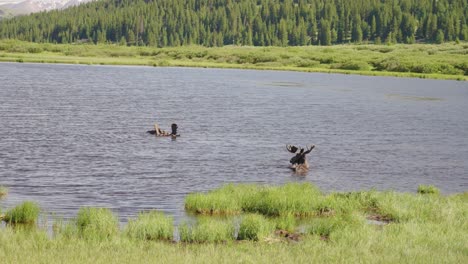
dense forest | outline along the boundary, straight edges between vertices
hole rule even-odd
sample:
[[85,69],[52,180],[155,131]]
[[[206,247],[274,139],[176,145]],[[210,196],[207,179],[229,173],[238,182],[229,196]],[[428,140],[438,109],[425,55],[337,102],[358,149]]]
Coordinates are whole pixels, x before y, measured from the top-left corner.
[[368,41],[376,43],[414,43],[418,41],[440,43],[446,41],[468,40],[468,0],[102,0],[59,11],[50,11],[0,21],[0,38],[8,38],[36,42],[63,43],[88,42],[101,43],[110,42],[124,45],[175,46],[195,44],[207,46],[239,45],[278,46],[326,45]]

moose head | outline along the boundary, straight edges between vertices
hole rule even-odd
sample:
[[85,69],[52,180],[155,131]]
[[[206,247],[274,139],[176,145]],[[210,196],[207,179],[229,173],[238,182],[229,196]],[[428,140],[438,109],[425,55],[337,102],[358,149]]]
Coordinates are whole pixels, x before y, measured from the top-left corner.
[[306,147],[306,149],[292,145],[288,145],[287,144],[286,149],[292,153],[296,155],[290,159],[290,164],[291,162],[290,168],[297,173],[301,174],[307,172],[309,168],[309,165],[306,158],[306,155],[312,151],[315,147],[315,145],[311,145],[310,147]]

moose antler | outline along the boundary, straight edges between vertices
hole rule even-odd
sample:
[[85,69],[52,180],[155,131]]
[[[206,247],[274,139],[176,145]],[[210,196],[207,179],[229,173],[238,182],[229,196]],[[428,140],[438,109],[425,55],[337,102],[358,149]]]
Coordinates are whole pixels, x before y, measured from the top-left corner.
[[315,147],[315,145],[310,145],[312,146],[308,147],[304,154],[307,154],[311,152]]
[[292,145],[286,145],[286,149],[290,152],[292,153],[296,153],[298,149],[296,146]]

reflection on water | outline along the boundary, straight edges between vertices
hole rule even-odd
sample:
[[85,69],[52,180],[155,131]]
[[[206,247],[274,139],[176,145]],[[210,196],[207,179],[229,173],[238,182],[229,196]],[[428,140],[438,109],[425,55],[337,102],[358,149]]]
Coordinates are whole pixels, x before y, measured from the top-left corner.
[[[466,191],[467,184],[468,158],[468,88],[466,82],[441,81],[308,73],[206,69],[20,64],[2,63],[0,69],[0,184],[11,189],[8,198],[0,203],[4,209],[25,200],[35,200],[47,211],[66,218],[74,216],[81,206],[107,207],[117,212],[123,221],[143,210],[158,209],[174,216],[178,222],[184,215],[183,202],[187,193],[207,191],[227,183],[279,184],[294,181],[315,183],[326,192],[375,188],[414,192],[419,184],[435,184],[445,193]],[[316,148],[308,156],[311,167],[307,176],[294,175],[287,167],[292,154],[285,150],[285,144],[315,144]],[[170,130],[170,123],[178,123],[181,136],[175,140],[166,137],[158,138],[146,133],[153,125],[157,121],[162,129]],[[414,98],[435,98],[418,100]]]

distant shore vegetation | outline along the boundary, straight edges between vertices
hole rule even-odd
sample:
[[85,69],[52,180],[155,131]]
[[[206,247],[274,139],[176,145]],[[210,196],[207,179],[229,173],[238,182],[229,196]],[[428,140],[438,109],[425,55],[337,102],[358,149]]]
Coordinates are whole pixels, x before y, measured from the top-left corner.
[[468,200],[468,192],[443,196],[435,186],[420,185],[414,193],[401,193],[390,191],[362,191],[331,193],[324,193],[312,184],[290,183],[282,186],[269,186],[249,184],[226,185],[206,193],[192,193],[187,196],[185,205],[189,218],[175,226],[173,218],[157,211],[140,212],[135,219],[130,219],[126,225],[119,224],[117,215],[109,209],[88,207],[80,208],[76,217],[68,220],[54,219],[50,230],[50,223],[36,220],[44,213],[35,202],[25,202],[0,214],[6,225],[0,227],[0,252],[3,263],[28,263],[32,262],[47,263],[151,263],[155,261],[165,263],[307,263],[315,262],[328,263],[358,262],[363,263],[465,263],[468,259],[467,253],[468,225],[466,221]]
[[323,46],[279,47],[226,46],[222,47],[185,46],[161,48],[141,46],[131,46],[111,44],[57,44],[24,42],[15,40],[0,40],[0,61],[10,62],[56,63],[79,64],[114,65],[138,65],[166,67],[174,66],[185,67],[230,68],[268,70],[285,70],[292,71],[338,73],[383,76],[392,76],[460,80],[468,80],[468,43],[420,44],[414,44],[376,45],[372,44]]

